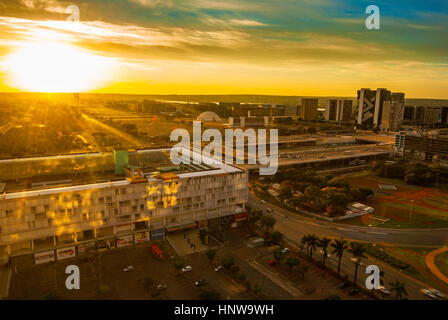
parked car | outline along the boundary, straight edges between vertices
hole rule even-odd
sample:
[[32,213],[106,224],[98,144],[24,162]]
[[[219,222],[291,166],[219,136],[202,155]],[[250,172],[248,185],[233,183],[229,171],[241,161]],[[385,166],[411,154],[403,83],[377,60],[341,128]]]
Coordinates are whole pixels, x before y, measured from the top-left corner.
[[269,260],[268,264],[270,265],[268,266],[273,266],[279,263],[275,260]]
[[267,202],[264,200],[259,201],[263,204],[265,204]]
[[341,282],[337,287],[337,288],[342,289],[346,288],[348,286],[348,282],[344,281],[345,282]]
[[156,286],[157,290],[163,290],[167,288],[168,287],[164,284],[160,284]]
[[128,266],[124,268],[123,271],[126,272],[131,271],[135,268],[132,266]]
[[380,285],[379,285],[377,290],[381,292],[382,294],[386,295],[390,295],[390,291],[385,288],[384,286]]
[[268,208],[265,210],[269,213],[272,213],[274,211],[270,208]]
[[195,286],[200,287],[206,284],[207,284],[207,280],[203,279],[202,279],[200,280],[199,280],[195,282]]
[[219,266],[214,269],[217,273],[218,272],[224,270],[224,267],[223,266]]
[[427,296],[432,299],[438,299],[438,297],[433,293],[429,290],[427,289],[421,289],[421,291],[420,289],[421,293]]
[[427,289],[433,294],[439,298],[442,299],[446,299],[446,296],[436,289],[432,288]]
[[187,266],[183,268],[182,267],[182,272],[188,272],[192,270],[192,267],[191,266]]
[[287,248],[285,248],[281,251],[285,254],[289,253],[290,252],[289,248],[285,247]]

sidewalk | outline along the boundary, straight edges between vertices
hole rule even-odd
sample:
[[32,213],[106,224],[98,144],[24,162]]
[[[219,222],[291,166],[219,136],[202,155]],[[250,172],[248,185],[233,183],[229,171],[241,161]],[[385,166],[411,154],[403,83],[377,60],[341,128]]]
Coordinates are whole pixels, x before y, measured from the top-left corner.
[[0,269],[0,299],[4,299],[7,298],[9,290],[9,286],[11,278],[11,270],[9,266],[1,266]]
[[442,252],[448,251],[448,248],[441,248],[434,250],[427,254],[426,259],[426,264],[432,273],[445,283],[448,284],[448,277],[443,274],[437,267],[435,264],[435,257],[439,254],[444,253]]

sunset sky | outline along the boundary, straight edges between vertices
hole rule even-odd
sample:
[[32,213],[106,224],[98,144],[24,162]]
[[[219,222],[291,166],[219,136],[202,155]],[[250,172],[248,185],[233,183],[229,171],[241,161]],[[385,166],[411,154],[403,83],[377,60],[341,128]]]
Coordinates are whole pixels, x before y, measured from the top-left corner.
[[[354,96],[360,87],[385,88],[406,93],[406,97],[423,98],[448,98],[448,1],[403,0],[399,1],[323,0],[77,0],[70,1],[41,0],[1,0],[0,5],[0,91],[89,91],[109,93],[188,94],[262,94],[328,96]],[[371,4],[378,5],[381,15],[381,30],[367,30],[365,26],[366,7]],[[80,10],[80,23],[66,22],[68,5],[77,5]]]

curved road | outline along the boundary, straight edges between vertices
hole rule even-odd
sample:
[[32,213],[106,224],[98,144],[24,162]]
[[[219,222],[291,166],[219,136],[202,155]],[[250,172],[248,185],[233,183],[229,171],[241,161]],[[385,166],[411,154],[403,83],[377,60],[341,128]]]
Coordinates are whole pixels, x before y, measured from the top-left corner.
[[448,229],[399,229],[377,228],[355,226],[328,222],[313,218],[295,214],[269,203],[263,205],[257,197],[250,193],[248,201],[249,206],[265,211],[266,208],[271,208],[276,219],[276,226],[282,230],[289,229],[297,234],[298,241],[304,234],[314,233],[318,235],[325,235],[329,237],[343,237],[347,239],[368,242],[412,246],[439,247],[448,245]]
[[[324,235],[333,238],[338,238],[343,237],[348,240],[353,240],[372,243],[412,246],[440,247],[448,244],[448,229],[425,230],[411,229],[396,229],[374,228],[346,225],[324,221],[305,216],[295,214],[269,203],[262,204],[260,200],[253,194],[249,193],[248,205],[254,208],[260,209],[265,213],[267,207],[271,208],[276,219],[275,229],[279,230],[291,244],[298,247],[303,235],[313,233],[320,237]],[[373,264],[379,266],[384,273],[383,279],[386,286],[389,287],[390,282],[398,280],[406,285],[406,289],[409,294],[408,299],[430,299],[419,292],[423,288],[427,288],[428,285],[407,275],[383,262],[371,257],[363,259],[363,266],[360,267],[359,274],[359,285],[365,280],[364,269],[366,265]],[[354,269],[354,265],[350,260],[351,254],[347,251],[343,257],[341,267],[341,273],[347,275],[352,278]],[[335,269],[337,265],[335,257],[331,257],[326,262]],[[440,289],[447,293],[448,286],[441,284]],[[393,296],[387,296],[388,300]]]

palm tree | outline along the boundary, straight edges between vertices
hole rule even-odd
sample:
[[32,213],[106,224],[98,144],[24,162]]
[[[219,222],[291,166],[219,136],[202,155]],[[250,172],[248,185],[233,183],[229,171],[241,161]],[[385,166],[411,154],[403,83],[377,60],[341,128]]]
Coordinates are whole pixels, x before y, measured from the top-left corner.
[[407,296],[408,294],[405,288],[405,284],[398,281],[398,280],[394,282],[390,282],[391,287],[390,291],[395,291],[395,295],[397,300],[402,300],[404,294],[405,295]]
[[353,256],[355,264],[354,284],[352,285],[356,286],[357,275],[358,267],[360,263],[362,258],[367,258],[364,254],[366,250],[363,244],[356,242],[351,242],[349,252],[351,252]]
[[322,261],[322,265],[324,269],[325,267],[325,261],[327,257],[328,253],[328,247],[331,241],[331,239],[327,238],[324,236],[320,241],[319,239],[318,246],[322,248],[322,257],[323,255]]
[[340,239],[335,239],[333,244],[332,242],[331,246],[335,249],[332,252],[332,253],[337,255],[338,259],[338,267],[337,274],[339,277],[340,271],[341,262],[344,251],[348,248],[347,241],[342,238]]
[[319,238],[316,235],[312,234],[309,237],[310,256],[312,259],[312,257],[313,250],[317,250],[316,249],[319,242]]
[[309,241],[310,235],[306,235],[302,237],[301,242],[302,244],[306,246],[306,254],[308,257],[309,253]]

